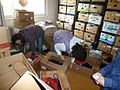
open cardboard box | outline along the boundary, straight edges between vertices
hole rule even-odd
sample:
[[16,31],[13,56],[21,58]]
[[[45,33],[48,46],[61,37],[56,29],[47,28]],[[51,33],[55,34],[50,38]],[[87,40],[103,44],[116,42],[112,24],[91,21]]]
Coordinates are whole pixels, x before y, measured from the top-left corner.
[[53,90],[53,89],[41,80],[32,73],[28,71],[26,72],[25,73],[15,84],[10,90]]
[[67,72],[69,68],[70,62],[70,57],[64,56],[64,59],[61,59],[60,56],[59,57],[56,53],[50,52],[48,52],[46,56],[41,60],[41,68],[42,66],[46,68],[46,70],[61,70],[65,72]]
[[10,56],[0,59],[0,82],[1,80],[0,85],[0,90],[9,90],[20,78],[26,71],[30,71],[31,72],[37,76],[36,72],[34,70],[28,61],[22,53],[18,53],[20,54],[15,54],[17,55]]
[[[71,90],[70,86],[65,73],[63,71],[59,70],[56,70],[52,71],[41,71],[40,73],[40,77],[44,82],[48,84],[55,90]],[[57,82],[56,83],[56,81],[57,81]]]

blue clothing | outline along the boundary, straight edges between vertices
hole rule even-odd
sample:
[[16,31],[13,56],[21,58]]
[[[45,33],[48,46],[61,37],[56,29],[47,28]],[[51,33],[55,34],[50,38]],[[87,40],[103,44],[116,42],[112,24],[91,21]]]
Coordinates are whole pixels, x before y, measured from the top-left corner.
[[106,66],[102,68],[99,72],[100,73],[104,76],[105,84],[104,82],[103,90],[120,90],[120,50],[119,50],[116,56],[112,62]]
[[30,49],[32,52],[32,57],[30,58],[34,58],[34,57],[36,53],[36,46],[35,42],[37,39],[37,45],[40,53],[41,51],[42,53],[42,46],[44,42],[43,39],[44,41],[44,33],[43,29],[39,26],[35,25],[30,25],[28,26],[24,28],[22,28],[24,29],[20,31],[23,35],[27,43],[28,41],[30,48]]
[[56,31],[54,34],[53,38],[54,44],[59,43],[64,43],[66,48],[66,52],[69,53],[70,53],[70,41],[73,37],[72,33],[71,32],[67,30],[61,30],[63,29]]

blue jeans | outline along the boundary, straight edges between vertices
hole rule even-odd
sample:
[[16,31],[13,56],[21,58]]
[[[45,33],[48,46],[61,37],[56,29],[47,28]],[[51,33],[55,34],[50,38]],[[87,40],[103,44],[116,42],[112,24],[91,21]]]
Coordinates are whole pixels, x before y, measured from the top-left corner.
[[37,38],[37,44],[38,50],[39,52],[43,52],[43,48],[42,48],[44,44],[44,36],[41,36]]

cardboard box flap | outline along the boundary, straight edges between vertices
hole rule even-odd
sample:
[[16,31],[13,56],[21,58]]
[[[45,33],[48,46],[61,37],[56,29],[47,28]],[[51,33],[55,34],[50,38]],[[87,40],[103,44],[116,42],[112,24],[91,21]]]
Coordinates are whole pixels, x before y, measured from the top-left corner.
[[29,71],[33,73],[37,76],[36,72],[34,71],[32,67],[28,61],[22,53],[18,54],[15,55],[11,56],[10,56],[3,58],[0,59],[0,81],[3,81],[1,82],[0,83],[0,90],[9,90],[13,85],[14,84],[15,84],[18,79],[27,71]]
[[31,72],[27,71],[18,81],[10,90],[53,90],[53,89],[41,80],[39,79],[33,74]]

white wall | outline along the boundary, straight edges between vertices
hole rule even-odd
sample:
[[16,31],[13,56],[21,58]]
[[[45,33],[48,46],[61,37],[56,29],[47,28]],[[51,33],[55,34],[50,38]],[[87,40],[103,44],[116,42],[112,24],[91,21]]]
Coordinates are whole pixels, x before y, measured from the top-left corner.
[[[46,0],[47,7],[46,8],[46,12],[47,12],[46,16],[40,17],[35,17],[35,22],[43,21],[48,20],[49,20],[53,21],[54,25],[57,19],[58,5],[58,0]],[[5,21],[6,25],[11,27],[12,25],[13,27],[13,19],[6,19]]]

